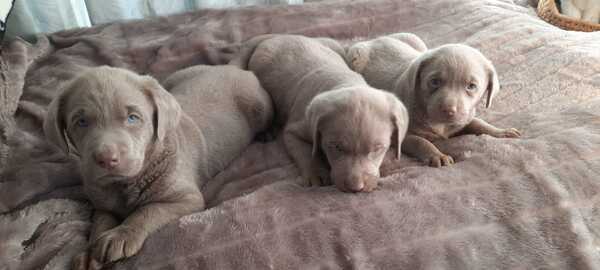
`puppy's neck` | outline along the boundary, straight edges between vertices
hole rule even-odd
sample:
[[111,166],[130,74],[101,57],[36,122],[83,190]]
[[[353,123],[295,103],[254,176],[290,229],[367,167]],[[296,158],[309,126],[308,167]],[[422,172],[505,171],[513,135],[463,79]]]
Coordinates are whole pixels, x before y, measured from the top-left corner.
[[126,201],[126,205],[130,206],[142,204],[151,198],[159,198],[163,197],[161,193],[165,192],[165,182],[170,181],[172,175],[176,168],[177,159],[176,156],[177,152],[176,141],[170,139],[168,135],[163,142],[155,144],[146,156],[146,161],[142,169],[139,174],[124,182],[124,187],[127,191],[128,197]]
[[[432,141],[447,139],[451,137],[461,131],[470,121],[463,123],[441,122],[435,121],[429,118],[424,110],[420,110],[416,107],[411,110],[410,117],[411,120],[409,125],[410,125],[408,133],[420,136]],[[475,115],[472,111],[470,119]]]
[[169,196],[169,191],[170,181],[174,181],[172,174],[174,173],[177,160],[177,154],[170,141],[163,146],[154,148],[149,152],[142,170],[136,176],[111,179],[110,183],[106,183],[101,185],[95,184],[98,181],[92,181],[84,185],[84,190],[96,208],[105,210],[118,215],[119,217],[124,218],[140,206],[157,200],[161,200]]

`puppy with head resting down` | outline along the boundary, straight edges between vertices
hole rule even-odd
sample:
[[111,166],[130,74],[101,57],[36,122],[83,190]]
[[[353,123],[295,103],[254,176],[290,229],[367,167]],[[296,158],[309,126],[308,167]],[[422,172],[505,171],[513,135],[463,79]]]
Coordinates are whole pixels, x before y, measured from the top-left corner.
[[370,192],[376,187],[380,176],[379,168],[388,149],[393,148],[398,159],[400,155],[400,147],[408,126],[408,114],[403,104],[392,94],[370,87],[360,75],[350,70],[343,57],[344,50],[336,41],[329,39],[317,39],[293,35],[268,35],[256,37],[246,42],[237,58],[232,61],[253,71],[272,98],[274,103],[277,123],[283,126],[283,140],[287,151],[299,169],[306,184],[315,186],[329,184],[331,180],[338,189],[347,192]]
[[428,50],[423,41],[414,34],[401,33],[357,43],[348,48],[346,59],[352,69],[362,74],[368,83],[375,87],[388,90],[396,94],[406,104],[410,117],[410,127],[402,146],[402,150],[434,167],[444,166],[454,163],[453,158],[441,152],[432,142],[461,134],[486,134],[500,138],[515,138],[520,136],[520,132],[513,128],[505,129],[497,128],[476,117],[476,106],[482,98],[486,97],[486,108],[490,107],[493,99],[500,89],[498,77],[493,64],[477,50],[465,45],[451,44]]
[[95,208],[89,248],[74,259],[73,269],[95,269],[135,254],[139,251],[148,235],[170,221],[203,209],[205,204],[200,188],[244,150],[258,132],[266,128],[272,120],[273,113],[271,100],[252,73],[233,66],[194,66],[175,73],[168,78],[164,85],[172,93],[168,92],[151,76],[141,76],[124,69],[103,66],[89,69],[67,84],[66,88],[51,103],[43,128],[48,140],[66,152],[78,156],[84,191]]

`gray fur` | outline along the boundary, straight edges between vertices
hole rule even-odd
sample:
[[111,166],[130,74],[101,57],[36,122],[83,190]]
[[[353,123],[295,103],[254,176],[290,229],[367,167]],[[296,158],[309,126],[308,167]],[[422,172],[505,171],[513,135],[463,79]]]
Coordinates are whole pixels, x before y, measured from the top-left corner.
[[368,41],[356,43],[348,49],[347,61],[351,68],[362,74],[369,84],[395,93],[409,109],[410,125],[407,136],[403,143],[402,148],[405,152],[420,159],[431,166],[439,167],[454,163],[454,159],[440,151],[432,142],[448,138],[460,134],[486,134],[501,138],[514,138],[520,136],[520,132],[514,128],[502,129],[495,127],[476,117],[476,106],[482,98],[486,98],[486,107],[490,108],[493,99],[500,89],[497,72],[491,62],[477,50],[469,46],[458,44],[449,44],[428,51],[424,42],[414,34],[406,33],[399,33]]
[[[66,151],[78,155],[85,192],[95,208],[89,248],[74,259],[74,269],[98,269],[105,265],[136,254],[149,234],[174,219],[203,209],[205,205],[201,187],[243,151],[257,133],[269,126],[273,114],[271,101],[253,74],[233,66],[196,66],[175,73],[164,82],[168,92],[152,77],[139,75],[123,69],[107,67],[93,68],[78,76],[50,105],[49,114],[44,123],[44,130],[49,140]],[[136,116],[135,122],[128,118]]]

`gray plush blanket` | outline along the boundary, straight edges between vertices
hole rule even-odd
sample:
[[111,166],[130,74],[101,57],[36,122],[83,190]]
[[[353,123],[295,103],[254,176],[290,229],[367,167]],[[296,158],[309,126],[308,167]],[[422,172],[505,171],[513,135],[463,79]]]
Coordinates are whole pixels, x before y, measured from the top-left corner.
[[562,31],[538,19],[532,9],[507,0],[402,0],[311,3],[292,7],[255,7],[232,10],[210,10],[148,20],[109,24],[41,36],[35,45],[17,41],[2,48],[0,62],[0,269],[65,269],[72,255],[83,248],[89,227],[90,208],[82,194],[76,169],[70,160],[46,145],[40,130],[46,106],[64,82],[87,67],[108,64],[163,78],[177,70],[195,64],[224,64],[232,57],[241,41],[262,33],[290,33],[332,37],[345,43],[395,32],[413,32],[422,37],[430,47],[452,42],[466,43],[479,49],[495,63],[503,87],[492,109],[481,110],[480,116],[496,125],[519,128],[525,135],[520,139],[498,139],[487,136],[459,136],[437,145],[457,159],[457,164],[444,168],[429,168],[404,155],[401,161],[385,161],[380,189],[368,194],[344,194],[331,187],[305,188],[298,185],[298,173],[279,141],[253,144],[206,188],[211,208],[174,221],[151,236],[137,256],[116,264],[114,269],[600,269],[600,33],[582,33]]

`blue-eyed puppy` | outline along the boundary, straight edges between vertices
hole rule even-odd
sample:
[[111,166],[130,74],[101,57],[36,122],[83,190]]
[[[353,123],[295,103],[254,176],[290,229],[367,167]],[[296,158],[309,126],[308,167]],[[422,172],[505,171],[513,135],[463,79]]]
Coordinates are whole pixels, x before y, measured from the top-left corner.
[[242,152],[256,134],[268,126],[273,114],[271,101],[253,74],[233,66],[196,66],[175,73],[164,82],[171,94],[150,76],[140,76],[128,70],[103,66],[87,70],[70,82],[51,103],[44,125],[44,131],[49,141],[66,152],[78,156],[84,191],[95,208],[89,248],[76,257],[73,264],[74,269],[95,269],[133,255],[139,251],[148,235],[167,223],[182,216],[204,209],[205,203],[200,188]]

